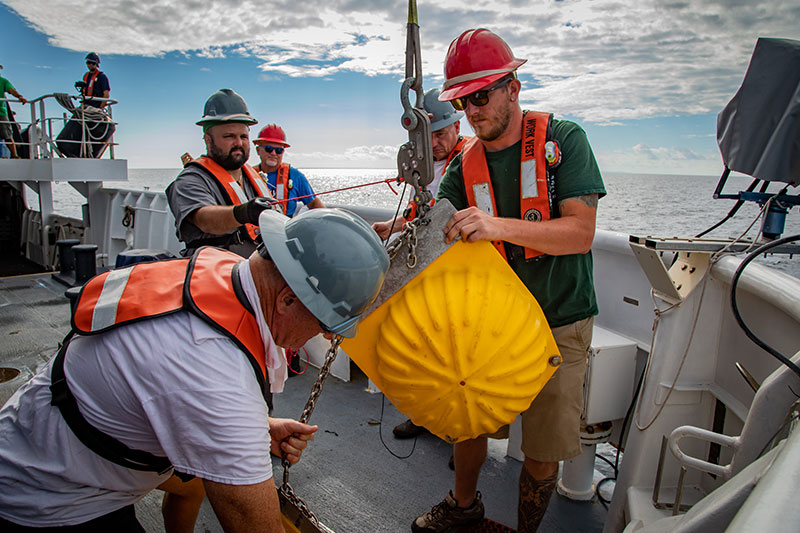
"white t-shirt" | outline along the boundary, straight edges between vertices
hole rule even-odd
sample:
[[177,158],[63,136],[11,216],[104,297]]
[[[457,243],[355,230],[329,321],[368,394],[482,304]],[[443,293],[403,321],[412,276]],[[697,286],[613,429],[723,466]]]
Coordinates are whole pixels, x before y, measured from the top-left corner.
[[[216,482],[239,485],[260,483],[272,477],[268,412],[252,366],[240,349],[228,338],[186,311],[143,321],[96,336],[77,337],[71,342],[65,361],[65,371],[82,413],[90,424],[133,448],[168,457],[177,470]],[[50,526],[78,524],[132,504],[171,476],[131,470],[106,461],[79,442],[68,427],[57,408],[50,406],[51,363],[15,393],[0,413],[0,517],[27,526]],[[278,353],[262,315],[259,324],[269,360],[279,362]],[[239,270],[244,287],[248,280],[254,291],[247,298],[259,316],[260,307],[248,268]]]
[[432,181],[428,186],[428,188],[431,192],[435,198],[437,194],[439,185],[442,179],[447,166],[447,158],[442,160],[434,161],[434,177]]

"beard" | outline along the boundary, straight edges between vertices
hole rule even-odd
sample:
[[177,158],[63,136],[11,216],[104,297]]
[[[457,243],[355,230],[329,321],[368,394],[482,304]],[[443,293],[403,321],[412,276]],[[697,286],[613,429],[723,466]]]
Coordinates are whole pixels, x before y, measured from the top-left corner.
[[213,137],[209,136],[209,144],[208,149],[210,158],[220,165],[224,170],[239,170],[249,158],[249,146],[239,147],[233,147],[226,153],[215,144]]
[[508,104],[499,109],[495,117],[488,117],[484,115],[478,115],[480,118],[489,121],[479,125],[479,129],[474,126],[468,116],[468,120],[477,137],[481,140],[490,142],[495,140],[501,136],[506,130],[510,123],[512,115],[512,105]]

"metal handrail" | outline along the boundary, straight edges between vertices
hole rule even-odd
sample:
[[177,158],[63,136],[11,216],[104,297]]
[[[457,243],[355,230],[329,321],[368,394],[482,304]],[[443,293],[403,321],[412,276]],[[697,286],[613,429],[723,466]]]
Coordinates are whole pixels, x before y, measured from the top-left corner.
[[[48,98],[57,99],[60,93],[50,93],[29,100],[24,104],[19,99],[0,98],[0,102],[10,102],[25,105],[30,105],[30,122],[23,121],[15,122],[21,126],[35,126],[29,129],[28,141],[18,144],[29,147],[28,155],[29,159],[64,157],[59,150],[53,130],[53,121],[63,121],[63,127],[71,120],[77,120],[81,125],[82,134],[80,140],[62,139],[57,142],[67,144],[81,144],[80,154],[82,158],[95,158],[84,156],[90,153],[91,145],[102,145],[109,148],[109,158],[114,159],[114,147],[119,144],[114,141],[114,131],[107,141],[94,140],[87,137],[88,124],[106,123],[109,127],[118,125],[113,119],[112,107],[120,102],[110,98],[91,97],[90,99],[104,103],[103,112],[107,120],[97,120],[86,116],[85,110],[92,107],[79,105],[75,106],[70,118],[65,112],[60,116],[47,117],[45,102]],[[71,95],[65,95],[70,99],[83,102],[86,97]],[[105,152],[105,147],[100,153],[100,158]]]

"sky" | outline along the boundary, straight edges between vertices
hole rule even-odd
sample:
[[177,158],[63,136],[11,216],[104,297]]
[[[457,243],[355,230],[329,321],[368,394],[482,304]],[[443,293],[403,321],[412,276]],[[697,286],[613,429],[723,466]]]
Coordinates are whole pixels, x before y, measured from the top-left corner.
[[[260,124],[251,129],[251,139],[265,123],[281,124],[291,145],[284,159],[299,168],[394,168],[398,147],[409,138],[401,123],[400,87],[404,78],[407,8],[406,1],[366,0],[329,0],[322,2],[283,0],[0,0],[0,72],[27,98],[58,92],[75,93],[74,84],[85,72],[84,57],[89,50],[98,53],[111,83],[111,97],[120,101],[113,111],[118,124],[116,156],[127,159],[129,168],[178,168],[183,151],[198,155],[204,151],[201,129],[194,124],[202,115],[204,101],[216,90],[228,86],[243,96]],[[444,57],[450,42],[467,28],[486,27],[506,39],[516,57],[529,59],[519,70],[522,108],[553,112],[557,118],[575,121],[585,129],[602,171],[668,174],[720,175],[723,167],[716,141],[716,116],[740,86],[758,36],[800,39],[800,0],[705,0],[518,0],[418,1],[424,89],[442,86]],[[62,110],[51,100],[47,114],[61,116]],[[461,132],[471,133],[464,120]],[[258,161],[253,149],[250,162]]]

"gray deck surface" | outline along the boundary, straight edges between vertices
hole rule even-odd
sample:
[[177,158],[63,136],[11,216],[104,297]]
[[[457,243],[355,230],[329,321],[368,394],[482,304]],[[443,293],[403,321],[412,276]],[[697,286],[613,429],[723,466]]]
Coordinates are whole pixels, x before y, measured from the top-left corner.
[[[393,438],[391,428],[406,419],[386,400],[382,425],[376,425],[381,416],[382,395],[365,392],[368,379],[353,366],[354,380],[348,383],[332,378],[327,381],[310,422],[321,427],[300,463],[291,468],[290,481],[293,488],[328,527],[339,533],[358,532],[407,532],[414,518],[441,500],[452,486],[453,476],[447,465],[452,447],[435,437],[426,434],[418,439],[413,454],[405,460],[393,457],[380,441],[380,430],[387,446],[399,456],[407,455],[415,444],[413,440],[401,441]],[[52,280],[49,275],[0,278],[0,366],[19,368],[23,372],[18,378],[0,385],[0,403],[4,403],[14,390],[32,376],[37,367],[48,360],[69,328],[69,305],[63,295],[65,287]],[[489,457],[483,468],[479,488],[483,495],[487,517],[512,527],[516,524],[517,484],[521,463],[505,455],[505,441],[490,441]],[[605,511],[598,502],[574,502],[554,493],[540,532],[601,532]],[[298,418],[316,377],[316,369],[310,367],[305,374],[290,378],[284,393],[275,396],[275,416]],[[159,509],[162,492],[154,491],[137,505],[137,514],[146,531],[164,531]],[[205,501],[195,531],[206,532],[222,531],[209,505]],[[280,482],[283,472],[278,460],[274,460],[276,481]],[[605,467],[598,460],[598,470]]]

